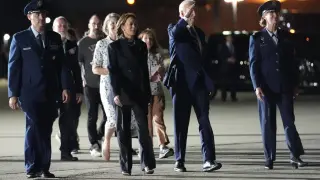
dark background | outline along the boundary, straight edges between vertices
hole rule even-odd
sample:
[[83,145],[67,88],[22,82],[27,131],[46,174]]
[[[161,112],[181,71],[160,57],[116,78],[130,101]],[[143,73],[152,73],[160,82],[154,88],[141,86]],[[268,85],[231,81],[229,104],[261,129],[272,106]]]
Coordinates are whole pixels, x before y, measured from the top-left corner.
[[[61,15],[67,18],[80,37],[86,31],[88,19],[94,14],[98,14],[103,20],[106,15],[111,12],[121,13],[128,12],[132,12],[136,13],[139,21],[140,30],[149,27],[155,28],[158,35],[159,40],[162,46],[167,46],[167,34],[166,29],[169,23],[177,21],[178,17],[178,6],[181,0],[137,0],[133,6],[127,4],[127,0],[45,0],[49,5],[49,16],[52,20],[56,17]],[[238,4],[237,22],[234,24],[232,18],[232,5],[223,1],[225,0],[197,0],[198,10],[198,19],[197,24],[204,30],[206,34],[218,33],[227,30],[246,30],[248,31],[259,30],[258,22],[259,18],[256,12],[259,5],[266,0],[245,0]],[[298,32],[320,32],[320,23],[318,23],[320,10],[320,0],[306,0],[302,1],[296,0],[283,0],[283,9],[288,9],[289,13],[287,13],[286,18],[291,23],[293,28]],[[8,32],[11,36],[16,32],[27,28],[30,25],[27,19],[23,14],[24,7],[30,0],[0,0],[0,22],[1,26],[0,31],[0,36]]]
[[[49,16],[52,22],[46,25],[51,28],[53,19],[59,16],[65,16],[70,22],[72,27],[76,30],[79,39],[87,29],[88,19],[94,14],[99,15],[102,21],[107,14],[113,12],[121,14],[127,12],[134,12],[137,16],[140,30],[147,28],[153,28],[157,31],[158,40],[163,48],[168,48],[168,42],[167,27],[169,23],[174,23],[179,19],[178,6],[182,0],[136,0],[134,5],[127,4],[127,0],[44,0],[48,5]],[[257,7],[268,0],[248,0],[238,3],[237,10],[237,21],[233,21],[233,13],[232,5],[222,0],[197,0],[197,26],[203,29],[210,41],[209,44],[212,54],[211,60],[213,66],[215,65],[216,57],[215,47],[223,40],[222,31],[247,31],[248,34],[235,35],[235,40],[236,48],[241,51],[239,61],[248,62],[248,45],[249,35],[254,31],[261,29],[258,24],[260,18],[257,13]],[[281,23],[283,28],[291,29],[295,29],[295,42],[298,48],[297,56],[302,63],[306,64],[305,67],[308,71],[301,71],[303,81],[307,80],[306,84],[320,83],[320,42],[320,25],[319,21],[320,17],[320,0],[281,0],[284,18]],[[7,33],[12,37],[13,34],[29,27],[30,23],[23,14],[23,9],[30,0],[0,0],[0,44],[1,48],[0,77],[4,77],[6,74],[8,51],[10,41],[3,46],[2,36]],[[239,76],[243,74],[246,78],[239,83],[246,85],[246,89],[251,89],[248,66],[245,64],[239,66]],[[290,28],[285,27],[287,23],[290,23]],[[213,67],[212,72],[217,71]],[[311,62],[314,66],[310,66]]]

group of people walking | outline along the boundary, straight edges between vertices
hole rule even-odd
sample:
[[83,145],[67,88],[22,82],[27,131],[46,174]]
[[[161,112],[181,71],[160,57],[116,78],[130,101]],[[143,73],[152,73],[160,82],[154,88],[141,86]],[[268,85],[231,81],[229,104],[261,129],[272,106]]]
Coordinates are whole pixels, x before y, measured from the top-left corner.
[[[62,16],[55,19],[52,31],[45,29],[46,5],[42,0],[35,0],[26,5],[24,12],[31,23],[31,27],[14,35],[10,47],[8,80],[9,104],[12,109],[21,108],[26,115],[25,165],[28,178],[44,177],[49,178],[56,177],[50,172],[51,152],[51,137],[53,121],[59,116],[61,161],[77,161],[78,157],[73,157],[79,150],[77,127],[79,122],[81,102],[84,98],[88,111],[87,127],[90,145],[90,154],[95,157],[103,156],[106,161],[110,160],[110,139],[116,134],[120,151],[119,155],[121,174],[128,176],[132,174],[132,155],[136,153],[132,148],[132,138],[138,138],[140,146],[138,152],[141,163],[141,170],[148,174],[153,174],[156,164],[153,148],[153,130],[157,133],[159,149],[159,158],[175,157],[174,171],[187,172],[185,165],[186,147],[191,108],[194,108],[199,125],[204,173],[220,169],[223,165],[216,160],[214,135],[209,118],[209,102],[214,90],[213,83],[204,65],[206,60],[206,44],[204,31],[194,25],[196,14],[194,0],[183,0],[179,6],[180,19],[177,23],[168,25],[170,64],[168,70],[165,70],[162,57],[154,30],[146,29],[139,34],[136,16],[131,13],[119,14],[111,13],[106,16],[102,26],[99,18],[95,15],[91,17],[88,25],[89,30],[79,42],[70,40],[68,32],[68,20]],[[293,99],[296,85],[296,66],[292,62],[293,50],[284,32],[276,27],[280,6],[279,1],[268,1],[258,9],[264,29],[260,32],[251,36],[249,49],[250,55],[250,71],[255,91],[259,101],[259,108],[266,162],[265,167],[272,170],[275,159],[275,106],[279,106],[286,132],[287,141],[291,154],[291,165],[302,167],[308,165],[299,158],[304,152],[301,141],[294,124]],[[162,84],[170,90],[173,104],[174,134],[174,150],[167,145],[170,143],[163,117],[165,106],[165,99]],[[97,125],[99,106],[102,107],[103,117],[99,129]]]

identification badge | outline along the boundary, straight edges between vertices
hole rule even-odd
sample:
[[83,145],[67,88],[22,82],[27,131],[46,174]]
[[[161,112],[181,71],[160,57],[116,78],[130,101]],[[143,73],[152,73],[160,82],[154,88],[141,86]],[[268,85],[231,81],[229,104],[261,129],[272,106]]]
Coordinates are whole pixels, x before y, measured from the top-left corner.
[[31,47],[30,47],[23,48],[24,51],[29,50],[31,50]]

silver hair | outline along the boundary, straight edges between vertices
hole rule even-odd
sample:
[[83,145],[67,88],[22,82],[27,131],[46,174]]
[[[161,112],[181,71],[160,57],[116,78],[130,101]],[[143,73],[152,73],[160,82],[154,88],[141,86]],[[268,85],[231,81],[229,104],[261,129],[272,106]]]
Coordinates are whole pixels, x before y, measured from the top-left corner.
[[184,0],[180,3],[179,8],[179,13],[180,13],[184,11],[187,5],[191,5],[196,3],[195,0]]
[[67,26],[66,29],[68,30],[70,27],[70,25],[67,19],[63,16],[58,16],[60,17],[55,18],[53,22],[53,29],[58,20],[62,19],[63,20],[64,20]]
[[108,24],[112,19],[116,19],[116,21],[118,21],[120,17],[120,15],[116,13],[109,13],[106,17],[103,23],[102,31],[108,36],[109,34],[108,28]]

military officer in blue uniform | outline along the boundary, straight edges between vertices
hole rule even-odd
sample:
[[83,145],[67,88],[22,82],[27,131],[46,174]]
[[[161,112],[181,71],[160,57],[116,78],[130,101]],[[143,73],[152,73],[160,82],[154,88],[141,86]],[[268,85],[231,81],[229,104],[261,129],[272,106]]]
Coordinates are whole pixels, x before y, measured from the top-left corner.
[[44,178],[55,178],[54,174],[49,172],[51,161],[51,139],[52,127],[54,120],[58,117],[57,107],[57,102],[60,101],[67,103],[69,99],[68,93],[71,82],[71,76],[70,72],[65,65],[64,54],[60,35],[54,32],[45,29],[45,22],[46,14],[44,2],[40,0],[38,1],[33,1],[25,6],[24,13],[31,22],[31,26],[26,30],[16,33],[13,37],[10,48],[8,68],[8,86],[9,106],[13,109],[21,108],[25,114],[26,120],[25,149],[24,153],[25,157],[25,166],[28,179],[42,176]]
[[258,12],[261,17],[260,24],[263,28],[261,31],[254,34],[250,37],[249,50],[250,72],[253,85],[258,101],[258,105],[262,136],[264,146],[265,162],[265,169],[273,169],[273,164],[276,159],[276,105],[279,108],[284,127],[287,145],[290,151],[290,163],[296,168],[305,166],[308,164],[301,160],[300,156],[304,154],[304,149],[295,125],[294,107],[294,97],[298,95],[298,86],[299,82],[298,65],[295,61],[293,44],[291,43],[289,33],[282,30],[277,27],[281,5],[279,1],[268,1],[259,7]]

